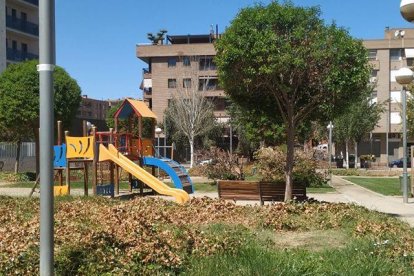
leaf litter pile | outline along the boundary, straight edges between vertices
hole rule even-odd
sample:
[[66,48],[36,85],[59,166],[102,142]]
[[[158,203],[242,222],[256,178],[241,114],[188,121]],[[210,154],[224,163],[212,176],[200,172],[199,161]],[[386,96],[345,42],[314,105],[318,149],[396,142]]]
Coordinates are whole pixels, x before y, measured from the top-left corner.
[[[237,206],[230,202],[205,198],[194,198],[188,203],[183,205],[157,198],[138,198],[127,201],[113,200],[102,198],[68,198],[55,201],[55,269],[59,275],[86,275],[106,273],[121,275],[128,273],[151,274],[151,270],[175,273],[185,270],[191,257],[201,258],[225,251],[231,253],[264,230],[277,234],[284,232],[341,229],[349,232],[350,236],[357,238],[370,238],[379,245],[376,254],[384,254],[389,258],[413,257],[414,243],[414,233],[407,225],[393,218],[352,205],[313,202],[303,203],[275,204],[262,207],[256,206]],[[0,197],[0,274],[37,275],[39,271],[39,200]]]

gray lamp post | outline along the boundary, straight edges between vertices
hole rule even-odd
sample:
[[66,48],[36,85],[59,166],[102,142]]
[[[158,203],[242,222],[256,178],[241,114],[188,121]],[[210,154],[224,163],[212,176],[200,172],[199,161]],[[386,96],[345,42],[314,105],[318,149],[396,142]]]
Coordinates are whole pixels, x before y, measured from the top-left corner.
[[156,127],[155,130],[155,132],[157,136],[157,154],[159,158],[160,156],[160,134],[162,133],[162,129],[158,127]]
[[[405,115],[406,109],[406,92],[403,84],[397,78],[397,82],[403,85],[402,94],[403,100],[402,98],[403,106],[403,137],[404,149],[403,164],[404,170],[403,174],[404,202],[408,202],[407,185],[407,161],[406,156],[407,158],[406,145],[406,113]],[[400,4],[400,11],[403,18],[409,22],[414,23],[414,0],[402,0]],[[400,79],[402,82],[406,82],[405,84],[412,82],[413,78],[413,73],[409,68],[405,68],[409,70],[403,70],[407,75],[404,77],[401,76]]]
[[406,85],[410,84],[414,80],[413,72],[408,68],[405,67],[398,70],[396,76],[396,80],[402,87],[401,94],[402,92],[402,119],[403,131],[402,129],[403,135],[403,202],[408,204],[408,194],[407,171],[407,142],[406,119]]
[[39,64],[37,68],[39,73],[40,113],[40,185],[40,275],[45,276],[54,275],[54,219],[53,174],[53,156],[54,122],[53,104],[54,100],[53,93],[53,73],[55,65],[55,0],[39,0]]
[[327,127],[329,131],[329,136],[328,153],[329,157],[328,161],[329,167],[329,174],[330,184],[332,184],[332,172],[331,168],[332,150],[332,131],[334,126],[333,125],[331,121],[330,121],[328,126]]

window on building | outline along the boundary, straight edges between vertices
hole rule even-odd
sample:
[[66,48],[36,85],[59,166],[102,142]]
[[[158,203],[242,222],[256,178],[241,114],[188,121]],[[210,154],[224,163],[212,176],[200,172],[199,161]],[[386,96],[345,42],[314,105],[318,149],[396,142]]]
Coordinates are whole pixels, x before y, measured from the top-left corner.
[[377,50],[371,49],[368,51],[368,56],[369,60],[377,60]]
[[204,58],[200,58],[199,65],[199,70],[216,70],[216,66],[214,62],[213,57],[202,57]]
[[191,78],[184,78],[183,81],[183,88],[191,88],[191,82],[192,82]]
[[183,56],[183,66],[191,66],[191,60],[189,56],[185,56],[184,58]]
[[28,51],[28,45],[26,43],[22,43],[21,45],[22,51],[23,53],[27,53]]
[[399,91],[391,91],[391,102],[394,103],[401,103],[401,92]]
[[397,61],[402,59],[402,49],[391,49],[390,52],[390,57],[391,61]]
[[375,83],[377,82],[378,70],[373,69],[371,70],[370,81],[371,83]]
[[378,102],[377,93],[377,91],[373,91],[371,95],[371,101],[370,99],[371,104],[374,104]]
[[14,20],[17,16],[17,12],[16,9],[12,9],[12,17]]
[[390,120],[391,124],[401,124],[402,120],[400,112],[391,112],[390,115]]
[[13,50],[17,50],[17,41],[13,40],[12,41],[12,48]]
[[21,17],[20,17],[23,22],[26,22],[27,20],[27,14],[25,12],[21,12]]
[[168,79],[168,88],[176,88],[176,79]]
[[169,68],[174,67],[176,67],[176,63],[177,61],[175,57],[169,57],[168,60],[168,66]]
[[199,79],[199,91],[210,91],[219,90],[218,80],[217,78],[213,78],[203,77]]

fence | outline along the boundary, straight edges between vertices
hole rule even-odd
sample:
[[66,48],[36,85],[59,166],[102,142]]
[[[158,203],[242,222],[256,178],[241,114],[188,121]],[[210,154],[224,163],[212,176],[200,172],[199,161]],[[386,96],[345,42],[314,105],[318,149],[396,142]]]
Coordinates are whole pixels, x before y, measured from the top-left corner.
[[[23,172],[24,171],[36,171],[36,159],[35,142],[23,142],[21,146],[19,159],[20,163],[20,167],[19,171]],[[14,171],[14,166],[16,158],[17,152],[17,143],[0,142],[0,161],[4,161],[3,171]]]

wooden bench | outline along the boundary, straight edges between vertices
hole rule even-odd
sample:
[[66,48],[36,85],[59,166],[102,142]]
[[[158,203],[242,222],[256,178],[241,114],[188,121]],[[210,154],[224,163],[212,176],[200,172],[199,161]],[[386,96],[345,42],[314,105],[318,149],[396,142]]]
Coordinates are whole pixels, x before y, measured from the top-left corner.
[[[260,201],[260,204],[263,205],[265,201],[284,201],[285,189],[285,183],[271,183],[267,182],[245,181],[218,181],[218,194],[219,198],[234,200],[234,201],[241,200],[253,200]],[[305,185],[299,184],[294,184],[292,192],[293,198],[299,200],[303,200],[307,199],[306,193],[306,189]]]

